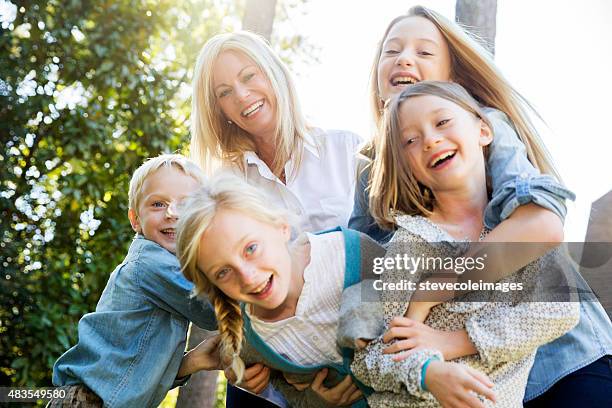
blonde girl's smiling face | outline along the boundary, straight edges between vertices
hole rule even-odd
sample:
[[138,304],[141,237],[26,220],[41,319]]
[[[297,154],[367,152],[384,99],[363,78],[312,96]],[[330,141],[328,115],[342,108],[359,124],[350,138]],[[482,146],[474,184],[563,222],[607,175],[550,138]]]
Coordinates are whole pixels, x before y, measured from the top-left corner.
[[276,98],[269,80],[263,71],[252,59],[240,52],[231,50],[220,52],[213,66],[213,89],[214,95],[225,117],[223,120],[229,120],[251,135],[258,136],[269,136],[275,131],[276,121]]
[[403,156],[417,181],[431,189],[434,193],[438,191],[459,189],[465,186],[469,180],[477,179],[480,175],[484,178],[485,165],[483,147],[492,142],[492,134],[486,123],[472,113],[467,111],[458,105],[446,99],[430,95],[410,97],[401,103],[399,111],[400,142]]
[[268,311],[283,310],[291,299],[291,288],[299,286],[294,284],[288,243],[290,236],[290,229],[287,224],[275,225],[257,220],[239,211],[224,209],[219,209],[201,238],[198,254],[197,266],[211,282],[229,297],[237,301],[247,303]]
[[389,31],[382,44],[382,50],[378,63],[377,75],[379,95],[383,102],[398,94],[406,87],[417,82],[428,80],[451,81],[451,59],[447,42],[434,24],[426,18],[418,16],[412,16],[403,19],[396,23]]

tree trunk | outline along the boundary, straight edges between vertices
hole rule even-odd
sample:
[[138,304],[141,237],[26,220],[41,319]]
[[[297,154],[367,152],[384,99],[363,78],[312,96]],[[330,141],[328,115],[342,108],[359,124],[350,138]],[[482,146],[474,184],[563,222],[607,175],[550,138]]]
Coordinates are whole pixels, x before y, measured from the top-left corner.
[[[176,408],[213,408],[215,405],[218,371],[203,371],[192,374],[188,384],[180,388],[176,404]],[[192,349],[205,339],[212,336],[213,334],[192,324],[189,332],[188,345],[188,349]]]
[[465,26],[471,32],[475,34],[484,41],[484,45],[494,56],[495,52],[496,18],[497,6],[497,0],[456,0],[455,20]]
[[242,22],[242,28],[261,35],[270,42],[275,14],[277,0],[247,0],[244,14]]

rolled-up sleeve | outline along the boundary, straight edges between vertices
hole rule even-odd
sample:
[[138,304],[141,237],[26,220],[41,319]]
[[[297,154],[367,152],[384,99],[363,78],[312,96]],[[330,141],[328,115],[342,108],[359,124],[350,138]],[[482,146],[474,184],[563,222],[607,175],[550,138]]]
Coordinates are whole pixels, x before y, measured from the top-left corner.
[[556,214],[564,221],[567,211],[565,203],[566,198],[574,201],[575,197],[574,193],[559,184],[552,176],[546,175],[542,175],[532,176],[526,173],[522,173],[500,187],[494,194],[485,211],[485,223],[488,228],[492,229],[502,221],[508,218],[518,207],[529,203],[533,203],[549,210]]
[[575,195],[551,176],[541,174],[527,158],[526,148],[519,138],[516,131],[505,114],[495,109],[486,108],[485,112],[493,127],[494,138],[490,147],[488,163],[487,164],[493,190],[491,199],[485,211],[485,225],[491,229],[510,216],[519,206],[529,203],[533,203],[552,211],[564,221],[567,210],[565,203],[566,199],[575,200]]
[[431,394],[421,388],[422,380],[421,376],[424,363],[431,357],[444,361],[441,351],[430,349],[421,349],[410,354],[403,360],[394,362],[392,354],[384,354],[383,350],[389,345],[382,342],[382,338],[378,338],[370,343],[365,349],[357,351],[350,369],[358,379],[378,392],[387,392],[400,393],[404,387],[414,397],[425,399],[434,399]]

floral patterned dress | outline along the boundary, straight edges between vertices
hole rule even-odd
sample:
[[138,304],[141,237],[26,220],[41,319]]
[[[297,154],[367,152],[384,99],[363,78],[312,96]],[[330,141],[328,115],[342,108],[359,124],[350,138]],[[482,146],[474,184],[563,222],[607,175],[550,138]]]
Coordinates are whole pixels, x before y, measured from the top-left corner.
[[[507,296],[499,297],[499,292],[491,291],[487,301],[449,301],[433,307],[424,324],[438,330],[449,331],[464,329],[477,350],[477,354],[455,359],[453,362],[467,365],[486,374],[495,385],[493,390],[497,397],[497,404],[486,401],[485,406],[506,407],[521,407],[529,372],[538,347],[559,337],[571,329],[579,320],[579,304],[575,302],[528,302],[530,295],[527,290],[521,292],[515,300],[509,302]],[[432,394],[421,388],[421,370],[424,363],[433,355],[443,360],[442,352],[434,349],[425,349],[415,352],[403,361],[393,361],[392,356],[381,351],[390,345],[383,343],[381,336],[370,342],[365,349],[356,351],[351,368],[356,377],[375,391],[367,400],[371,407],[440,407]],[[457,249],[463,245],[426,218],[419,216],[403,216],[397,218],[398,229],[391,242],[386,257],[393,257],[406,251],[407,246],[419,256],[440,257],[457,256]],[[381,292],[385,329],[393,317],[405,315],[412,293],[403,292],[402,301],[388,292]],[[545,259],[557,256],[554,250],[499,282],[525,282],[534,278]],[[380,276],[386,281],[398,282],[407,278],[416,282],[420,279],[422,270],[408,276],[404,271],[390,270]]]

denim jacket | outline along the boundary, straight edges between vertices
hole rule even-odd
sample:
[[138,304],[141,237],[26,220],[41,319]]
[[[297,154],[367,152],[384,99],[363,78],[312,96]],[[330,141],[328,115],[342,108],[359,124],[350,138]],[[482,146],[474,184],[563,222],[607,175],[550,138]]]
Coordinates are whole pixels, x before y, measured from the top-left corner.
[[178,260],[173,254],[154,242],[137,235],[131,244],[127,256],[111,275],[94,312],[83,315],[78,325],[78,343],[62,355],[56,362],[53,369],[53,384],[57,386],[85,384],[103,400],[105,407],[157,407],[169,389],[176,385],[175,380],[184,352],[189,321],[205,329],[216,330],[216,319],[209,303],[190,297],[193,285],[183,277]]
[[[484,221],[487,228],[492,229],[508,217],[521,205],[532,202],[556,213],[563,220],[567,211],[565,204],[566,199],[575,199],[574,194],[561,185],[552,177],[548,175],[542,175],[529,161],[526,154],[526,149],[506,115],[501,111],[491,108],[482,108],[492,124],[494,137],[489,149],[489,157],[487,165],[487,172],[490,177],[492,185],[492,198],[485,211]],[[378,226],[368,210],[369,195],[366,189],[369,178],[369,166],[363,169],[359,174],[355,194],[353,213],[349,221],[349,227],[365,233],[382,244],[386,244],[394,233]]]
[[540,347],[537,352],[534,364],[531,369],[524,398],[525,402],[532,400],[545,392],[555,383],[567,375],[576,371],[588,365],[606,355],[612,355],[612,324],[606,312],[580,274],[576,272],[577,291],[580,295],[580,319],[578,324],[570,331],[563,336]]

